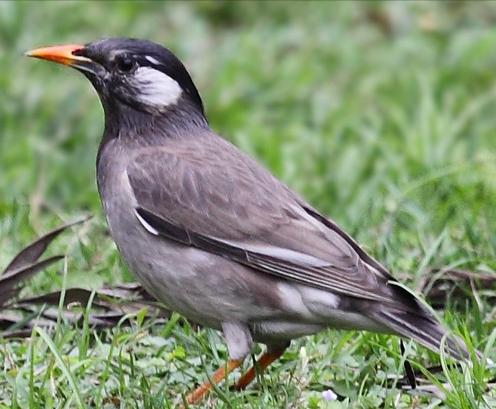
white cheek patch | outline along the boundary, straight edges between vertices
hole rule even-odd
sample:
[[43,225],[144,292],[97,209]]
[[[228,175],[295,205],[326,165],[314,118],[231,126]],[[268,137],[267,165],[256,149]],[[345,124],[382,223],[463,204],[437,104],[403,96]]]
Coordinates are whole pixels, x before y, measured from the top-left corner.
[[137,94],[137,99],[144,104],[157,107],[165,107],[176,103],[182,93],[182,89],[176,81],[167,75],[160,71],[150,67],[139,67],[129,81],[135,89]]

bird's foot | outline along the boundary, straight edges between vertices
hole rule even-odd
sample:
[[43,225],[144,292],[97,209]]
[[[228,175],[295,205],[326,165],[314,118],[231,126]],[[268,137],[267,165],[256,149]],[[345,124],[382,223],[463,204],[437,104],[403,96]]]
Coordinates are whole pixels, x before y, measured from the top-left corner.
[[187,405],[194,405],[200,402],[207,395],[214,385],[216,385],[224,379],[234,370],[242,364],[243,360],[228,360],[226,365],[216,370],[209,379],[189,394],[187,395],[186,399]]

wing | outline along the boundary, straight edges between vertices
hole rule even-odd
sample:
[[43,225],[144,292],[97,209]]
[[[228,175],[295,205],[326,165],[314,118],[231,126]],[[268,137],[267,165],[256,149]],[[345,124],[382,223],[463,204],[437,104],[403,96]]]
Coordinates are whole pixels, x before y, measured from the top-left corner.
[[332,222],[322,217],[264,169],[221,138],[213,136],[175,142],[170,147],[146,148],[133,157],[127,167],[127,175],[136,199],[136,214],[148,232],[225,257],[261,272],[299,283],[344,295],[369,300],[393,301],[390,287],[384,284],[391,278],[382,266],[369,257],[344,233]]

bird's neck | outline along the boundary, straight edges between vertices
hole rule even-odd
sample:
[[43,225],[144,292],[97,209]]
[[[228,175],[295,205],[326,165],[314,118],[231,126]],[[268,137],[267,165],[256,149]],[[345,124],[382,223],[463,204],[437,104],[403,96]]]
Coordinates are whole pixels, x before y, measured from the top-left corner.
[[142,146],[160,144],[160,140],[177,138],[186,133],[194,133],[195,131],[208,129],[208,123],[202,111],[192,103],[188,101],[180,101],[181,103],[175,104],[161,110],[150,110],[138,109],[126,104],[116,103],[104,104],[105,122],[105,128],[102,145],[115,138],[124,138],[128,139],[130,144],[135,142]]
[[97,166],[106,147],[110,142],[118,140],[119,145],[123,144],[131,149],[149,146],[159,146],[164,144],[169,140],[184,137],[191,137],[195,135],[200,136],[204,131],[209,129],[208,123],[202,111],[192,104],[188,103],[173,105],[161,112],[152,112],[136,109],[128,105],[115,103],[113,104],[103,103],[105,118],[105,130],[99,148],[97,158]]

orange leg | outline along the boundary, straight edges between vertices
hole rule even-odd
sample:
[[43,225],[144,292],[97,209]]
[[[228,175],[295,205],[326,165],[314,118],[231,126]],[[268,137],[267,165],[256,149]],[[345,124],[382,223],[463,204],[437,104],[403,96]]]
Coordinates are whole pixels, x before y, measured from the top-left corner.
[[236,390],[242,390],[246,388],[254,379],[256,375],[256,372],[262,373],[269,365],[280,357],[281,357],[284,352],[284,349],[275,351],[267,352],[261,355],[261,356],[251,368],[244,374],[241,377],[236,384],[235,387]]
[[207,381],[205,382],[187,396],[186,401],[187,399],[188,404],[195,404],[200,402],[208,393],[212,388],[212,383],[216,385],[226,378],[227,375],[242,364],[243,360],[228,360],[226,365],[220,368],[213,373],[211,377],[211,382]]

